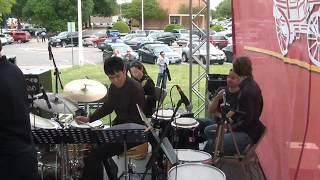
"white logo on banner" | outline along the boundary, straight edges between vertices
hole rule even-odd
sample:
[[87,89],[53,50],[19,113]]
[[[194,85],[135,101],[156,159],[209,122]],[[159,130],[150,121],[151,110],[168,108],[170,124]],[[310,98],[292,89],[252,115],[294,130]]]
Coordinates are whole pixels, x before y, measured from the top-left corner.
[[320,0],[283,0],[273,0],[274,5],[273,8],[273,15],[275,19],[276,30],[279,46],[281,51],[283,55],[287,55],[288,51],[289,45],[293,43],[294,41],[299,39],[301,34],[307,34],[308,55],[310,59],[315,65],[320,66],[320,27],[319,23],[320,17],[320,11],[314,11],[316,5],[320,5]]

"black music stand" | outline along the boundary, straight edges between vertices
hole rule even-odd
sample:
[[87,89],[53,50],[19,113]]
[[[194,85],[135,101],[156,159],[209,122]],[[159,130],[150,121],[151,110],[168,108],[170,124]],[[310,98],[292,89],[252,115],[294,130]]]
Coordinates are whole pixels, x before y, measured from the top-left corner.
[[124,151],[124,161],[125,169],[123,173],[119,177],[120,179],[123,175],[125,178],[125,180],[128,180],[128,176],[130,180],[130,176],[128,172],[128,167],[127,152],[128,148],[127,147],[127,143],[143,143],[147,141],[147,136],[145,131],[146,127],[142,125],[133,123],[128,123],[126,124],[122,124],[113,126],[107,129],[99,130],[95,130],[97,137],[98,144],[99,143],[117,143],[121,142],[123,143]]

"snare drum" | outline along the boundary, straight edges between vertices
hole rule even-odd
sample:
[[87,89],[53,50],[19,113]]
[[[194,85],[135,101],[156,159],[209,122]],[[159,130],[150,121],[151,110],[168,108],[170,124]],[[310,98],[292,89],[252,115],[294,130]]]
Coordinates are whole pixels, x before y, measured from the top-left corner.
[[171,134],[172,138],[171,138],[174,148],[179,149],[184,149],[182,148],[189,149],[198,149],[199,147],[198,137],[199,132],[198,125],[199,127],[199,122],[192,118],[182,117],[183,118],[178,118],[174,121],[171,122],[171,127],[172,125],[173,130]]
[[29,114],[30,118],[30,123],[32,128],[36,128],[49,129],[56,129],[60,128],[60,125],[57,123],[49,119],[44,118],[33,114],[31,113]]
[[72,122],[71,120],[70,127],[73,128],[103,128],[103,122],[101,120],[97,120],[87,124],[78,124],[74,119]]
[[169,170],[168,175],[168,180],[174,180],[178,179],[183,180],[196,180],[194,179],[203,180],[226,180],[226,177],[224,173],[219,169],[215,167],[208,165],[204,164],[192,163],[185,163],[187,164],[182,164],[174,167]]
[[179,161],[179,163],[202,163],[207,164],[211,162],[212,156],[208,153],[203,151],[188,149],[175,149],[175,153],[177,154],[177,157]]

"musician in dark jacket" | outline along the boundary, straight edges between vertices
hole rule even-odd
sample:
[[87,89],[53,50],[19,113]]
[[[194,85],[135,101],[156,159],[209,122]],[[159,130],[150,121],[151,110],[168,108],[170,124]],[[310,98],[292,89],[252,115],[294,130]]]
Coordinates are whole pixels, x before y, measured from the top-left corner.
[[2,46],[0,40],[0,115],[0,179],[7,180],[37,180],[38,176],[36,154],[32,139],[31,132],[29,112],[28,105],[25,79],[22,72],[18,67],[7,60],[6,57],[1,55]]
[[144,90],[145,100],[145,104],[144,113],[145,113],[147,117],[151,117],[153,113],[153,111],[156,106],[155,87],[155,85],[153,81],[147,73],[146,69],[145,68],[142,63],[141,63],[137,61],[133,63],[132,63],[130,67],[130,73],[133,78],[139,82],[140,82]]
[[238,110],[244,113],[243,117],[235,124],[234,123],[233,128],[237,131],[242,131],[247,133],[251,139],[252,143],[257,143],[257,142],[261,136],[265,129],[265,127],[260,120],[260,116],[262,112],[263,108],[263,99],[261,90],[259,86],[253,77],[252,72],[252,67],[251,60],[247,57],[239,57],[233,63],[233,69],[236,74],[240,77],[241,84],[240,85],[240,95],[238,99]]
[[[111,82],[111,84],[102,107],[98,108],[95,112],[88,117],[79,116],[74,119],[80,124],[94,121],[100,119],[114,111],[116,113],[116,117],[113,122],[113,125],[128,123],[144,124],[140,117],[136,104],[143,108],[145,103],[143,89],[139,83],[127,76],[126,70],[122,59],[116,56],[108,59],[104,62],[104,70]],[[90,180],[99,180],[103,179],[103,174],[102,163],[103,163],[110,180],[114,180],[117,179],[117,168],[113,168],[115,164],[111,157],[120,154],[124,151],[122,142],[118,142],[120,143],[104,144],[93,150],[85,160],[85,165],[83,175],[83,179]],[[139,144],[129,143],[127,145],[128,149]]]

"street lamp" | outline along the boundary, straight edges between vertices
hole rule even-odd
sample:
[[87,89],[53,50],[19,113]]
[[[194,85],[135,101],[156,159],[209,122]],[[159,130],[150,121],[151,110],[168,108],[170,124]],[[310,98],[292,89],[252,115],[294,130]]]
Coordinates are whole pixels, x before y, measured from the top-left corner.
[[144,30],[144,10],[143,6],[144,4],[144,0],[141,0],[141,13],[142,19],[141,20],[142,26],[141,24],[141,29]]

